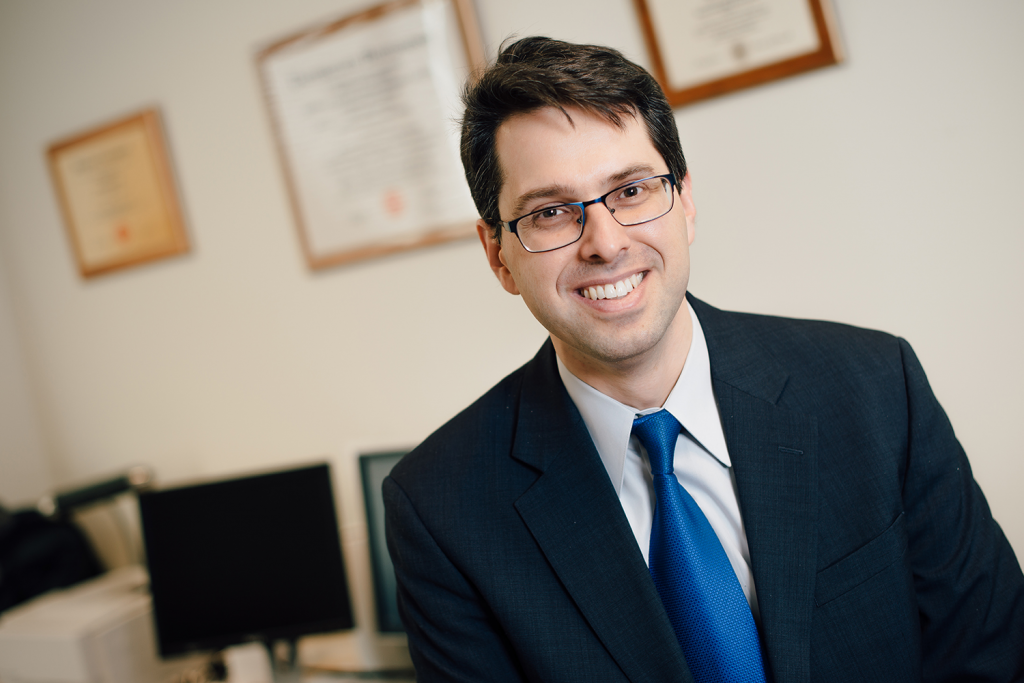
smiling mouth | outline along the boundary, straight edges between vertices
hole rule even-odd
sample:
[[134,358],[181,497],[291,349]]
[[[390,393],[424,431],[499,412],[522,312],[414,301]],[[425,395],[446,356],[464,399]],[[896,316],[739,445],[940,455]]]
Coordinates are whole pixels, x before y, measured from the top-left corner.
[[581,296],[594,300],[620,298],[625,296],[638,286],[643,279],[644,273],[641,272],[614,283],[592,286],[578,290]]

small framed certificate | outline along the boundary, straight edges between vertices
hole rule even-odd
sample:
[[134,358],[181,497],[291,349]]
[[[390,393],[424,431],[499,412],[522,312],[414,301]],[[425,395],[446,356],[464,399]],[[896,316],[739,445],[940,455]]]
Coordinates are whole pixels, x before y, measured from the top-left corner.
[[837,63],[842,59],[830,0],[635,0],[655,76],[659,80],[671,104],[678,106]]
[[476,211],[466,185],[460,161],[457,120],[461,112],[458,88],[485,60],[471,0],[394,0],[280,40],[260,51],[257,60],[297,228],[308,265],[314,270],[475,235]]
[[166,151],[158,112],[153,108],[55,143],[48,148],[49,167],[81,276],[88,277],[186,252],[189,248]]

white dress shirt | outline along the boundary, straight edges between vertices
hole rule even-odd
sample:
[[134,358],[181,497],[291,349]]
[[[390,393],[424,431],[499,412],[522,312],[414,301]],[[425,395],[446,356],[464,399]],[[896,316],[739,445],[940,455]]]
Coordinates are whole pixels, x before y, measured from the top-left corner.
[[649,563],[648,557],[655,499],[650,466],[644,449],[637,438],[631,435],[633,419],[665,408],[677,419],[699,444],[682,434],[678,437],[674,457],[674,471],[680,483],[699,505],[722,544],[735,572],[755,618],[759,618],[747,541],[740,513],[733,474],[716,401],[712,390],[708,350],[700,323],[687,302],[693,326],[691,345],[681,374],[663,406],[639,410],[621,403],[590,386],[571,373],[559,358],[557,364],[561,378],[570,396],[579,410],[608,473],[644,558]]

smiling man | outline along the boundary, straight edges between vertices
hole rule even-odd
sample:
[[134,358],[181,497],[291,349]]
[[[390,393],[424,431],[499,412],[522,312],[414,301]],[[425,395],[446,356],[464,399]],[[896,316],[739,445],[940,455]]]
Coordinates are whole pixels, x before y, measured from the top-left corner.
[[909,345],[893,336],[841,325],[722,312],[686,294],[696,210],[672,112],[654,79],[613,50],[530,37],[510,45],[467,93],[462,135],[463,164],[480,216],[477,227],[489,264],[505,291],[520,297],[551,335],[537,355],[425,441],[396,467],[384,484],[388,540],[397,575],[399,603],[420,681],[808,681],[1021,680],[1024,675],[1024,576],[971,474],[969,464]]

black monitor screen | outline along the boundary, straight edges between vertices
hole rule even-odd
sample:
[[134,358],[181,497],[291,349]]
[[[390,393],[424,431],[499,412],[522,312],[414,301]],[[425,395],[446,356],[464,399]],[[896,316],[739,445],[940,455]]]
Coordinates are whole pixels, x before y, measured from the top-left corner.
[[195,650],[215,649],[246,641],[296,637],[304,634],[347,629],[353,625],[329,469],[327,464],[181,488],[149,492],[140,495],[140,508],[160,651],[164,657]]
[[407,451],[366,454],[360,456],[360,462],[369,535],[376,603],[378,631],[385,633],[405,631],[398,612],[396,593],[397,585],[394,570],[386,545],[382,483],[393,467],[404,455]]

